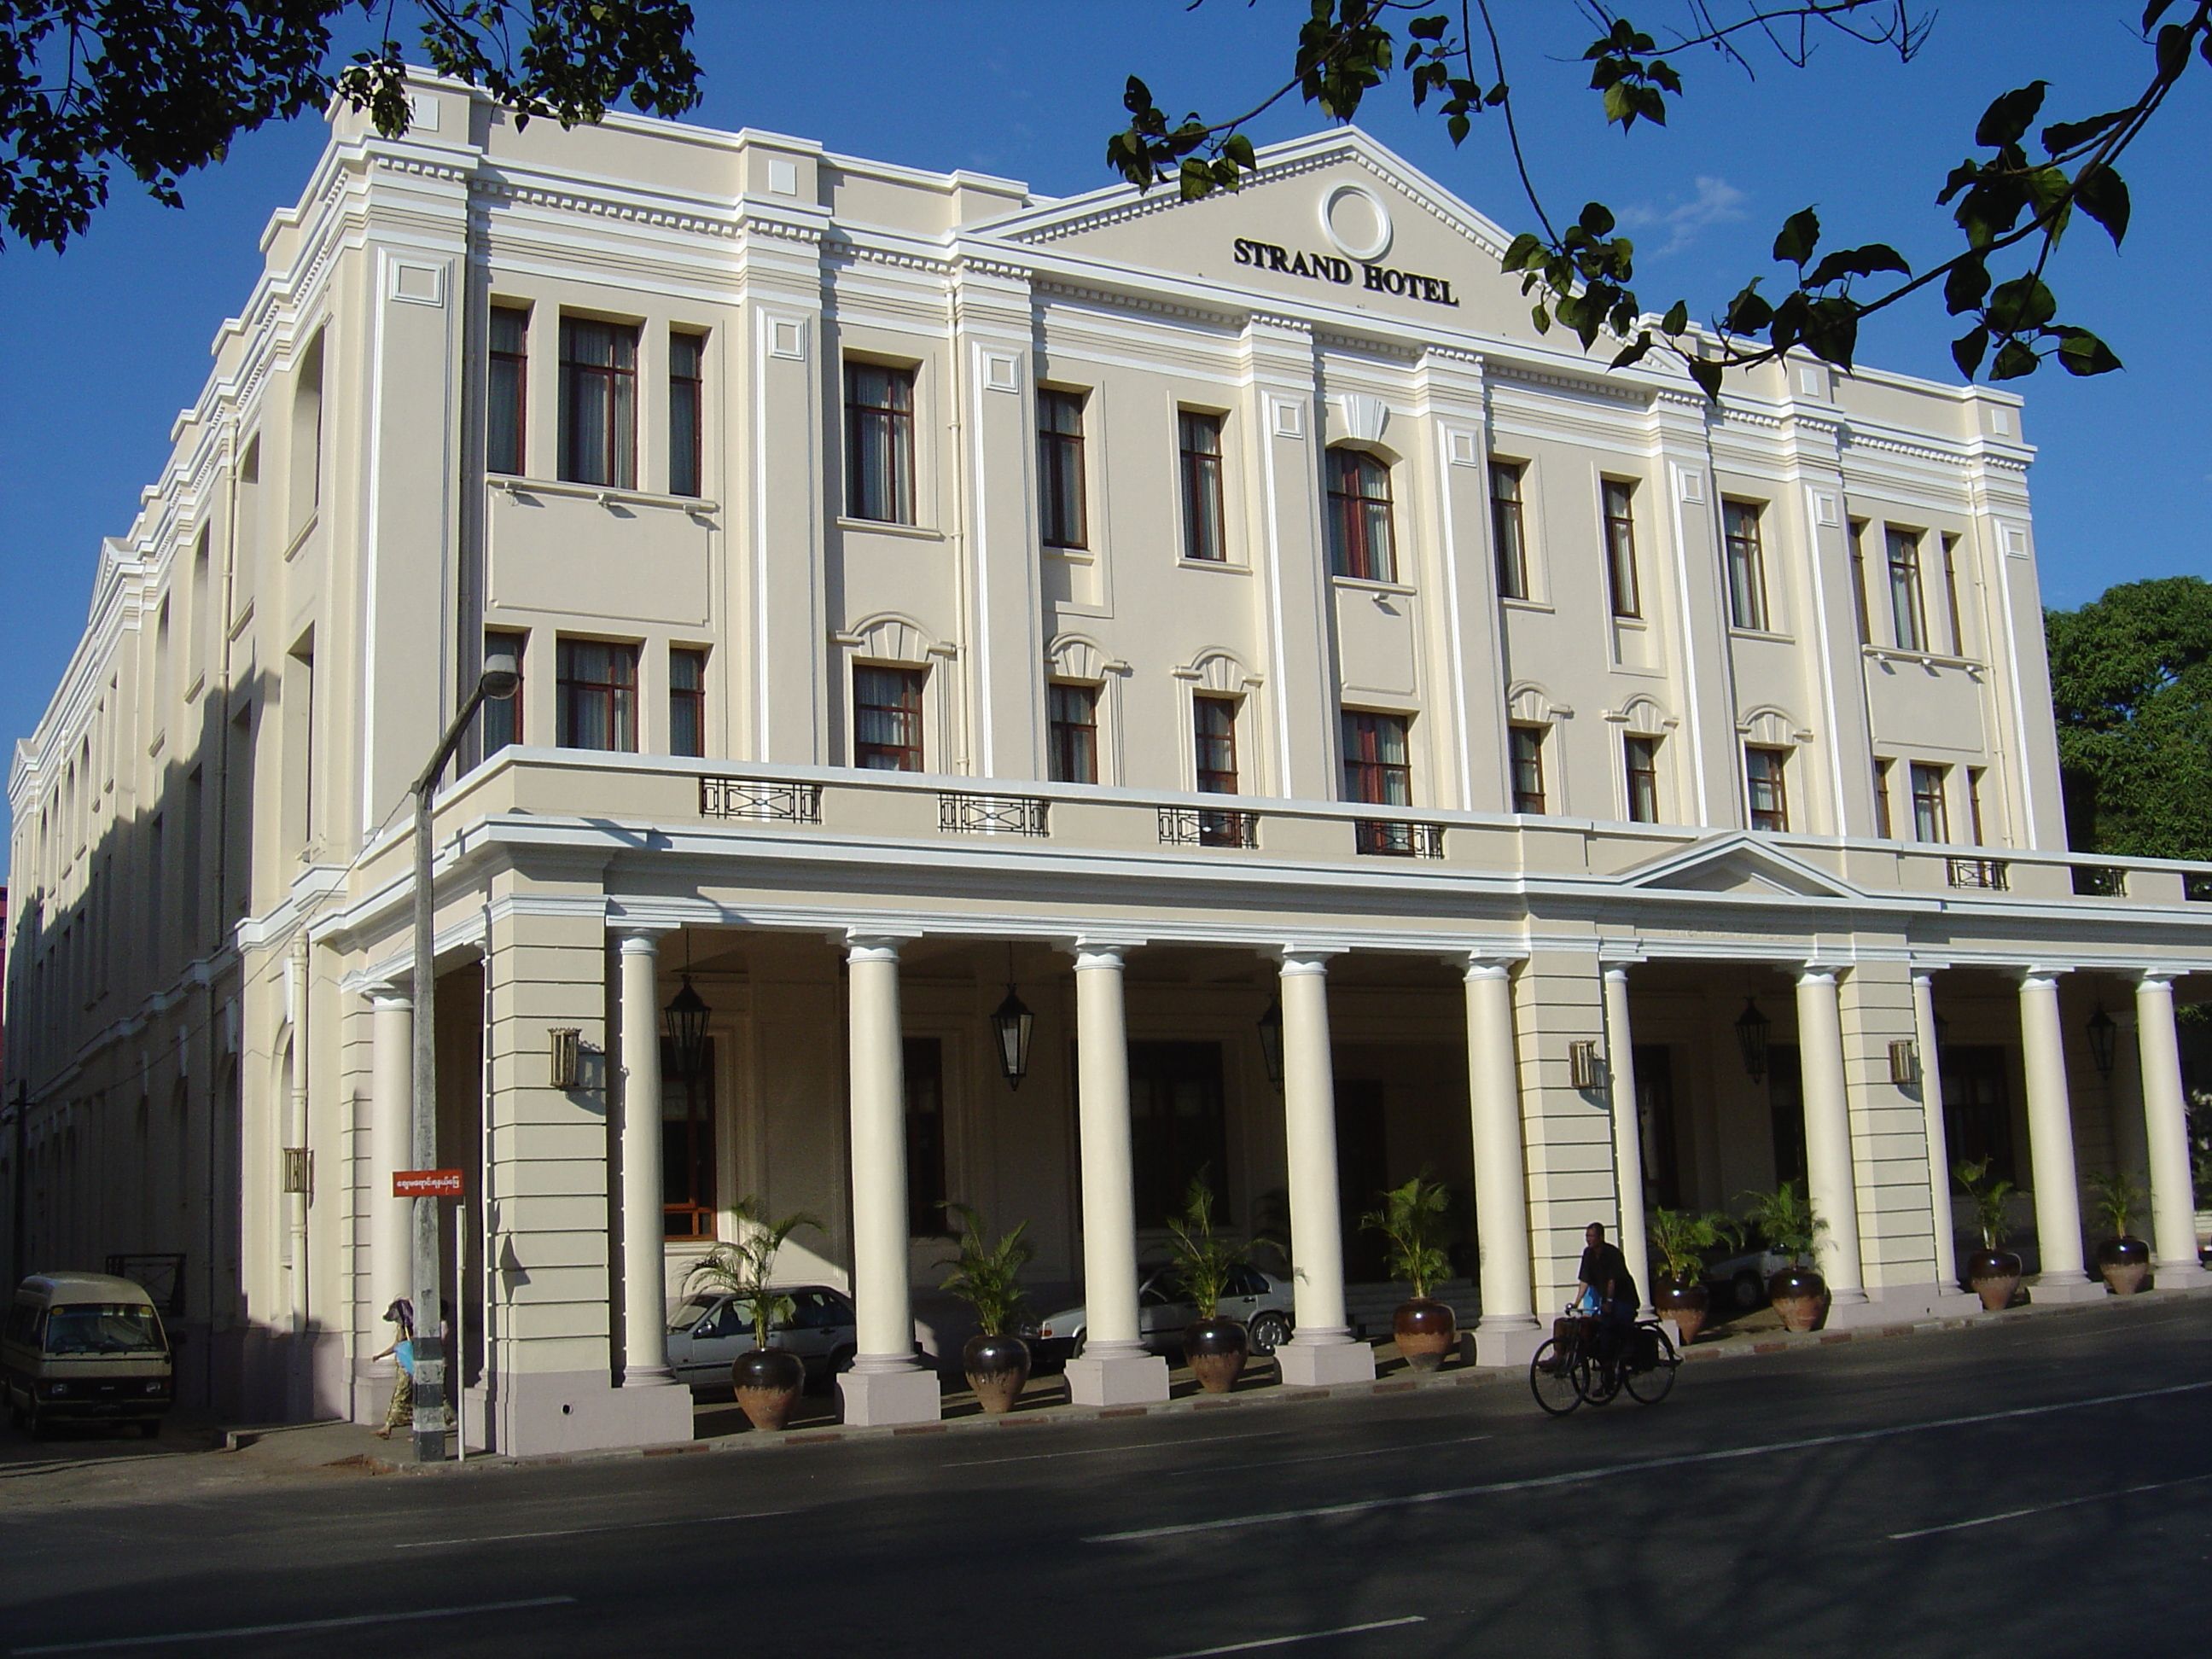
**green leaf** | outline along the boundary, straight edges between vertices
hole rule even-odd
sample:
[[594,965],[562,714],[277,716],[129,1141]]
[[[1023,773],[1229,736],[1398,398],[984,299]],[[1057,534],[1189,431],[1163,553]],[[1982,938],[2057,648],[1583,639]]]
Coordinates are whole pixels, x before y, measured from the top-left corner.
[[1133,114],[1141,114],[1153,107],[1153,99],[1146,84],[1135,76],[1129,76],[1126,83],[1124,100],[1125,108]]
[[1601,204],[1590,201],[1583,208],[1577,222],[1580,227],[1594,236],[1602,237],[1609,234],[1616,224],[1615,216]]
[[1824,257],[1804,283],[1809,288],[1820,288],[1846,276],[1870,276],[1881,271],[1892,271],[1910,275],[1910,266],[1893,248],[1882,244],[1871,244],[1859,248],[1835,251]]
[[1972,183],[1979,175],[1982,169],[1978,162],[1970,159],[1962,162],[1952,170],[1936,199],[1938,204],[1948,204],[1959,191]]
[[2122,362],[2099,337],[2084,329],[2062,326],[2055,331],[2061,341],[2057,355],[2062,367],[2075,376],[2088,376],[2112,372],[2123,367]]
[[1448,134],[1454,145],[1461,144],[1471,131],[1471,122],[1469,117],[1464,113],[1453,113],[1447,118]]
[[2044,100],[2048,82],[2039,79],[1999,96],[1986,110],[1977,127],[1974,142],[1982,147],[1996,149],[2017,143],[2034,118]]
[[1723,371],[1722,363],[1701,358],[1691,358],[1686,365],[1689,374],[1710,399],[1717,402],[1720,396]]
[[1998,285],[1990,295],[1987,308],[1987,319],[1993,331],[2009,335],[2038,329],[2051,321],[2056,312],[2055,295],[2041,280],[2031,272]]
[[1650,331],[1646,331],[1640,333],[1637,340],[1617,353],[1609,364],[1610,368],[1617,369],[1632,365],[1641,360],[1651,349],[1653,343]]
[[2107,112],[2080,122],[2056,124],[2045,128],[2039,137],[2047,153],[2057,155],[2096,138],[2132,114],[2133,110],[2119,110]]
[[1984,327],[1978,326],[1953,343],[1952,352],[1954,362],[1963,375],[1971,380],[1977,373],[1984,356],[1989,341],[1989,331]]
[[1766,327],[1775,314],[1772,307],[1756,292],[1758,283],[1756,278],[1732,300],[1723,319],[1723,326],[1732,333],[1753,334]]
[[1540,301],[1532,309],[1532,319],[1534,325],[1540,335],[1547,334],[1551,325],[1551,318],[1546,307]]
[[1819,240],[1820,225],[1814,210],[1808,208],[1790,216],[1785,222],[1773,245],[1772,256],[1778,261],[1787,261],[1802,266],[1811,258]]
[[2034,351],[2021,340],[2008,340],[1999,351],[1990,371],[1991,380],[2002,380],[2032,374],[2039,365],[2039,360]]
[[1413,18],[1407,24],[1407,33],[1416,39],[1433,40],[1441,40],[1448,27],[1449,21],[1443,15]]
[[1670,337],[1680,336],[1686,328],[1688,320],[1686,301],[1677,300],[1665,314],[1661,325],[1662,331]]
[[1990,278],[1981,257],[1969,255],[1953,266],[1946,278],[1945,295],[1948,311],[1952,315],[1962,314],[1978,308],[1990,289]]
[[2098,165],[2087,168],[2076,180],[2075,200],[2079,208],[2106,229],[2117,248],[2121,244],[2129,225],[2132,204],[2127,187],[2118,174],[2108,166]]
[[1502,270],[1508,272],[1524,268],[1536,263],[1544,252],[1543,240],[1534,233],[1523,232],[1516,237],[1503,257],[1501,262]]
[[2171,7],[2174,0],[2150,0],[2142,15],[2139,32],[2148,35],[2160,16]]
[[1230,135],[1223,143],[1222,149],[1224,155],[1241,168],[1249,171],[1256,170],[1256,161],[1252,141],[1241,132]]

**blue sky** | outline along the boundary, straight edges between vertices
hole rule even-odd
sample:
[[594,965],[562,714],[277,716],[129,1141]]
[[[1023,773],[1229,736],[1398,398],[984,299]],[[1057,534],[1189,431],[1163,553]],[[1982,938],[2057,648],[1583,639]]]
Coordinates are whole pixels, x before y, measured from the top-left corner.
[[[1915,64],[1837,40],[1802,73],[1762,58],[1755,80],[1706,52],[1678,58],[1688,93],[1665,130],[1604,128],[1577,58],[1592,31],[1567,0],[1516,0],[1498,9],[1538,184],[1555,213],[1605,199],[1639,238],[1638,289],[1655,310],[1680,295],[1709,315],[1750,275],[1774,273],[1768,247],[1784,216],[1817,204],[1832,246],[1887,239],[1919,267],[1955,247],[1934,194],[1990,97],[2034,77],[2052,82],[2045,118],[2073,118],[2127,103],[2148,76],[2147,55],[2130,29],[2141,0],[1952,0]],[[88,235],[59,256],[10,246],[0,258],[0,351],[12,389],[0,409],[0,574],[9,666],[0,684],[0,732],[12,739],[33,729],[82,629],[100,539],[128,530],[141,487],[159,475],[174,413],[198,396],[216,329],[241,305],[259,268],[257,239],[271,210],[296,198],[324,137],[313,119],[243,139],[223,167],[187,180],[182,212],[154,206],[125,181]],[[1127,73],[1143,75],[1164,107],[1222,115],[1256,100],[1284,64],[1306,0],[1208,0],[1194,13],[1176,0],[825,0],[799,7],[696,0],[707,97],[694,120],[806,135],[839,150],[935,169],[963,167],[1024,179],[1043,195],[1067,195],[1113,182],[1101,159]],[[2199,321],[2206,238],[2197,178],[2212,73],[2199,64],[2126,164],[2136,220],[2122,253],[2086,222],[2070,234],[2051,273],[2067,316],[2104,334],[2129,368],[2088,382],[2049,369],[2026,382],[2027,434],[2042,453],[2032,476],[2045,601],[2075,605],[2118,581],[2212,569],[2203,502],[2212,475],[2206,414],[2212,335]],[[1360,125],[1510,229],[1529,220],[1493,114],[1455,152],[1432,114],[1413,115],[1401,78],[1371,96]],[[1861,343],[1862,362],[1949,380],[1951,322],[1933,302],[1872,321]],[[1293,93],[1255,129],[1264,141],[1324,125]],[[1687,10],[1680,0],[1641,0],[1631,11],[1646,26]]]

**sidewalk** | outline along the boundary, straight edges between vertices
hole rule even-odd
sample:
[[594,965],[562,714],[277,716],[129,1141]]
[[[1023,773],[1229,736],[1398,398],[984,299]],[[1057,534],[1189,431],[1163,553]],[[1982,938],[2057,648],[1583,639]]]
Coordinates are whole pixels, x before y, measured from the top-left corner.
[[[835,1421],[835,1399],[810,1395],[794,1426],[780,1436],[753,1431],[731,1401],[708,1399],[696,1407],[698,1438],[688,1443],[524,1457],[481,1454],[428,1468],[408,1463],[404,1446],[380,1439],[368,1427],[339,1422],[236,1428],[173,1419],[159,1443],[92,1439],[34,1442],[16,1432],[0,1441],[0,1513],[196,1498],[270,1482],[329,1481],[383,1476],[440,1477],[619,1458],[797,1450],[829,1444],[924,1435],[1006,1431],[1118,1419],[1295,1406],[1316,1401],[1497,1384],[1525,1387],[1525,1372],[1450,1363],[1435,1374],[1413,1374],[1387,1342],[1377,1346],[1377,1380],[1334,1388],[1285,1389],[1276,1382],[1273,1365],[1261,1361],[1227,1396],[1202,1394],[1185,1370],[1171,1373],[1173,1398],[1153,1405],[1098,1407],[1066,1404],[1061,1377],[1034,1377],[1013,1413],[986,1417],[965,1388],[946,1391],[944,1421],[891,1427],[849,1428]],[[1701,1367],[1716,1360],[1946,1333],[2003,1322],[2087,1316],[2211,1297],[2212,1290],[2176,1290],[2090,1303],[2026,1307],[1833,1332],[1787,1333],[1770,1309],[1702,1338],[1684,1356]]]

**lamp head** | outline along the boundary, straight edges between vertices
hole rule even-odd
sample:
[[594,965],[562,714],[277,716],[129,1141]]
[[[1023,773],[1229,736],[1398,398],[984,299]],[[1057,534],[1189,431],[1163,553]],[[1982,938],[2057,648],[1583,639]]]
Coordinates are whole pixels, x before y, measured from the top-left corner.
[[506,700],[513,697],[519,689],[521,677],[516,658],[509,653],[495,653],[484,659],[480,674],[479,689],[484,697],[495,700]]

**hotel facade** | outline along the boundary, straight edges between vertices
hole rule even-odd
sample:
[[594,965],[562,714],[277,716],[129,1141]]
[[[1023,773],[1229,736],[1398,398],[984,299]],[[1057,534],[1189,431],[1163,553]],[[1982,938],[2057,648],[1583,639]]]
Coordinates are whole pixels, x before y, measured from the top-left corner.
[[[466,1172],[448,1279],[470,1443],[517,1453],[690,1437],[690,1402],[665,1365],[667,1309],[742,1197],[811,1214],[782,1271],[853,1295],[858,1349],[840,1384],[848,1421],[935,1419],[948,1200],[1036,1237],[1035,1300],[1088,1309],[1070,1393],[1101,1403],[1165,1397],[1167,1369],[1137,1345],[1139,1274],[1194,1176],[1296,1274],[1288,1388],[1372,1376],[1363,1327],[1393,1300],[1359,1214],[1424,1171],[1458,1194],[1455,1295],[1484,1361],[1522,1360],[1570,1289],[1585,1223],[1616,1224],[1639,1268],[1650,1206],[1718,1208],[1785,1178],[1808,1183],[1837,1326],[1960,1304],[1948,1163],[1970,1156],[2015,1179],[2038,1301],[2094,1296],[2080,1183],[2107,1170],[2144,1182],[2159,1283],[2199,1283],[2174,1012],[2212,973],[2212,869],[2066,852],[2017,398],[1796,360],[1735,377],[1717,406],[1665,363],[1609,374],[1530,323],[1492,222],[1355,130],[1276,145],[1242,193],[1192,204],[1120,187],[1054,202],[1006,179],[871,163],[793,138],[614,116],[594,129],[515,125],[467,88],[422,81],[404,141],[343,114],[300,203],[270,221],[264,270],[128,532],[103,545],[88,627],[43,721],[15,752],[5,1152],[30,1268],[123,1266],[159,1279],[185,1346],[185,1387],[233,1413],[382,1419],[381,1310],[407,1289],[408,1053],[417,1010],[435,1011],[441,1164]],[[521,691],[479,715],[435,805],[435,985],[412,982],[410,785],[491,653],[520,658]],[[706,1010],[702,1065],[674,1065],[665,1011],[687,985]]]

